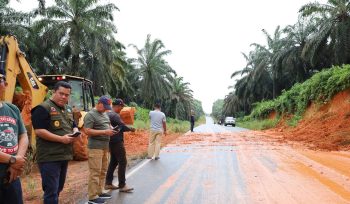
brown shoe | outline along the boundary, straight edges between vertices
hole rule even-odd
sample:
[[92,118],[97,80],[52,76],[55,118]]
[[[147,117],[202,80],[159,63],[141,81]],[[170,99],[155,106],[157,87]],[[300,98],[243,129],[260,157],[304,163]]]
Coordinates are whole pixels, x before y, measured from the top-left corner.
[[129,188],[126,184],[125,186],[119,189],[119,192],[127,192],[128,193],[133,191],[135,189],[130,187]]
[[106,184],[104,188],[106,189],[104,190],[114,190],[119,189],[119,187],[112,184]]

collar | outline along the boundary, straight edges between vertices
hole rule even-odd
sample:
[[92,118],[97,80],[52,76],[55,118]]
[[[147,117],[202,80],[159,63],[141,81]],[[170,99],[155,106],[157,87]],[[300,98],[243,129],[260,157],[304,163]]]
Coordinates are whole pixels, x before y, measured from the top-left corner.
[[48,99],[58,107],[63,110],[65,110],[65,106],[63,107],[60,106],[56,103],[54,103],[56,102],[51,99]]

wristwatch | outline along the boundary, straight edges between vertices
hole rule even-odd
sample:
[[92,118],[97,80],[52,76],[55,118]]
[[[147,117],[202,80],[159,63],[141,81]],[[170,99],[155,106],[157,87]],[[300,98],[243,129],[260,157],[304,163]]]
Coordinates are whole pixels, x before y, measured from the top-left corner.
[[12,155],[11,156],[9,162],[9,164],[13,164],[16,163],[16,157]]

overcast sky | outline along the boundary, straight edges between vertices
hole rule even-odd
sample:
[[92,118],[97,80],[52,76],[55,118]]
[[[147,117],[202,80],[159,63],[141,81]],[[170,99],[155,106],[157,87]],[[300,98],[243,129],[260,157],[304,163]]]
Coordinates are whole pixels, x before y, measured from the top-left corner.
[[[251,50],[250,43],[266,44],[266,39],[261,30],[265,29],[271,36],[278,25],[283,27],[297,22],[298,11],[302,5],[311,2],[311,0],[196,0],[119,0],[114,2],[119,9],[115,14],[115,23],[118,29],[117,40],[125,45],[134,44],[141,48],[145,42],[147,34],[151,34],[152,39],[160,39],[164,44],[167,50],[171,50],[172,54],[166,58],[170,65],[180,76],[184,77],[184,81],[191,83],[190,87],[194,92],[194,97],[202,102],[205,113],[210,113],[214,100],[222,99],[231,91],[227,88],[236,82],[230,78],[232,73],[243,68],[246,63],[241,52],[247,53]],[[22,0],[19,7],[26,9],[37,5],[37,0]],[[131,47],[127,48],[128,57],[135,57],[135,50]],[[17,5],[16,1],[11,1],[12,5]]]

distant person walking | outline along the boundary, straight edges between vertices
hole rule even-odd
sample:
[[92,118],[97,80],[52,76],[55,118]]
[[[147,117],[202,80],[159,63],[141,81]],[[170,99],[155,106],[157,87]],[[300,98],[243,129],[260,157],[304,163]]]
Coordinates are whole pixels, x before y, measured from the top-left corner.
[[105,200],[111,198],[111,194],[103,193],[103,189],[105,184],[106,175],[109,159],[109,146],[110,136],[118,133],[111,128],[110,121],[106,111],[111,110],[111,100],[106,96],[101,96],[98,101],[97,105],[93,109],[88,112],[84,118],[84,128],[88,136],[88,147],[89,151],[88,156],[89,176],[88,183],[88,194],[89,204],[94,204],[105,203]]
[[[19,177],[22,173],[25,165],[26,160],[25,156],[29,142],[27,132],[24,125],[19,109],[15,105],[1,101],[0,102],[0,131],[2,138],[0,141],[0,203],[18,204],[22,204],[23,200],[21,184]],[[7,83],[4,75],[0,74],[0,96],[4,93]]]
[[68,135],[78,131],[76,123],[74,122],[72,109],[67,105],[71,92],[71,87],[69,83],[63,81],[59,81],[54,86],[51,98],[32,109],[32,113],[31,117],[33,126],[36,134],[37,160],[42,180],[42,188],[44,192],[44,204],[59,204],[59,194],[63,189],[65,182],[68,166],[68,161],[73,159],[73,150],[72,143],[74,139]]
[[165,115],[162,111],[161,113],[161,108],[160,103],[156,103],[154,106],[154,110],[149,112],[150,122],[150,133],[149,140],[148,155],[148,159],[152,159],[154,155],[154,158],[156,160],[160,159],[159,155],[160,151],[161,143],[161,139],[163,134],[166,135],[166,119]]
[[[135,132],[135,128],[130,127],[126,126],[120,117],[119,113],[120,113],[124,106],[124,103],[122,99],[115,99],[112,104],[112,110],[107,112],[112,126],[117,128],[120,131],[112,136],[111,136],[109,144],[110,156],[110,162],[108,168],[105,185],[105,189],[113,190],[117,189],[121,192],[132,192],[133,188],[126,186],[126,180],[125,175],[127,162],[126,153],[124,145],[124,137],[123,133],[129,131]],[[118,165],[118,180],[119,184],[118,187],[113,185],[113,173]]]
[[191,109],[190,122],[191,128],[190,126],[191,132],[193,132],[195,120],[194,111],[192,110]]

